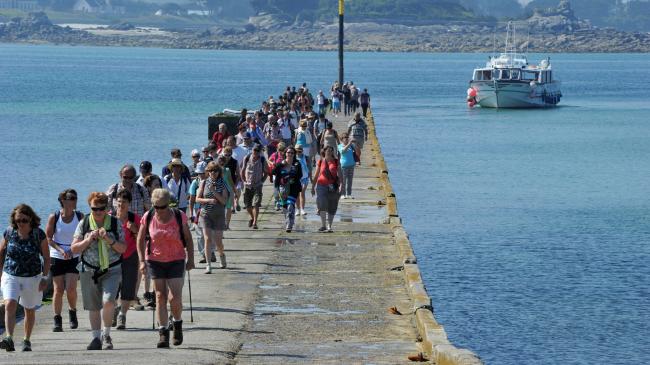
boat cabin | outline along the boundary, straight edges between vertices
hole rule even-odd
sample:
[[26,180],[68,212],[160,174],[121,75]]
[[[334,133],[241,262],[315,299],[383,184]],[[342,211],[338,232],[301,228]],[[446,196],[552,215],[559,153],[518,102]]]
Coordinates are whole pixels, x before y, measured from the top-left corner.
[[492,69],[475,69],[472,81],[512,80],[515,81],[524,81],[529,82],[534,81],[538,83],[549,83],[553,81],[551,70],[536,70],[530,69],[508,68],[503,68],[501,69],[496,68]]

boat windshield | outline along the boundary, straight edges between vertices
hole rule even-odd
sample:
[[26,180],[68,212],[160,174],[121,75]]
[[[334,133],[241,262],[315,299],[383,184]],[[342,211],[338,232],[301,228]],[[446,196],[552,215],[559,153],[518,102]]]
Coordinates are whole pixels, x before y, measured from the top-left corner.
[[521,75],[521,79],[527,81],[537,81],[537,80],[539,76],[539,72],[533,71],[522,71]]
[[474,74],[473,80],[475,81],[479,81],[492,80],[492,71],[490,70],[476,70]]

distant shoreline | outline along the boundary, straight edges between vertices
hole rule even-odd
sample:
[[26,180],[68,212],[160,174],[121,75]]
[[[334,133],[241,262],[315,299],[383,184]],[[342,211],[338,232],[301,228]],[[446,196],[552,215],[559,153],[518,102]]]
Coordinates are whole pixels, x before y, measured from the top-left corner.
[[[201,32],[175,31],[153,28],[136,27],[124,30],[104,28],[86,29],[63,27],[51,24],[19,24],[5,23],[0,25],[0,43],[54,44],[185,49],[303,51],[334,51],[338,49],[338,30],[336,25],[314,26],[287,26],[271,30],[259,29],[227,29],[213,27]],[[502,36],[481,25],[453,26],[438,25],[424,26],[411,26],[370,23],[346,23],[345,50],[353,52],[407,52],[430,53],[492,53],[503,50]],[[650,53],[650,33],[638,33],[624,32],[611,29],[592,29],[567,33],[534,34],[518,42],[519,49],[535,53]]]

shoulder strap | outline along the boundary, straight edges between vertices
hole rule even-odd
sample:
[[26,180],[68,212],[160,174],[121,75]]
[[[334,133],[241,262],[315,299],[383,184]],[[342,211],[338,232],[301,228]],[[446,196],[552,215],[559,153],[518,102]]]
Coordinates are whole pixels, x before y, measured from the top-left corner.
[[187,247],[187,243],[185,239],[184,231],[182,223],[182,218],[181,211],[178,209],[173,208],[172,210],[175,216],[176,221],[179,228],[180,237],[183,244],[183,247]]
[[115,199],[117,194],[119,184],[117,183],[111,186],[111,194],[110,194],[112,199]]
[[76,210],[74,211],[76,216],[79,221],[81,221],[83,219],[84,215],[82,212]]
[[82,236],[89,232],[90,230],[90,225],[88,216],[85,216],[82,221],[82,233],[81,231]]
[[54,213],[54,219],[55,219],[53,227],[53,232],[56,233],[56,228],[58,221],[58,220],[60,216],[60,210],[56,210]]
[[129,211],[128,210],[127,216],[127,220],[132,223],[135,223],[135,214],[133,212]]

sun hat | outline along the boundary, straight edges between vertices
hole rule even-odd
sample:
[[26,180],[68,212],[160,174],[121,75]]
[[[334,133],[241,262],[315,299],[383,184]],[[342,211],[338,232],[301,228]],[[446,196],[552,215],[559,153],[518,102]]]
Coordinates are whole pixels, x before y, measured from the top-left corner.
[[191,152],[191,156],[200,156],[200,153],[198,149],[193,149]]
[[198,163],[195,169],[196,174],[205,173],[206,167],[207,167],[207,163],[204,161],[202,161]]
[[183,166],[182,160],[178,158],[173,158],[168,165],[169,169],[172,169],[173,166]]

